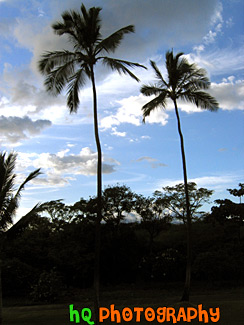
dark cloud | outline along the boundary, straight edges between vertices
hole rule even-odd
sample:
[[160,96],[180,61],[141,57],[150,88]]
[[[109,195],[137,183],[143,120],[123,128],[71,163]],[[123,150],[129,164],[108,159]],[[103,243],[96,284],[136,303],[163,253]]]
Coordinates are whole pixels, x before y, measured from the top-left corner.
[[[136,34],[126,35],[120,46],[112,56],[142,63],[145,62],[161,50],[184,45],[187,43],[194,44],[200,41],[205,34],[209,32],[209,26],[216,16],[219,9],[218,4],[219,0],[189,0],[185,1],[171,0],[125,0],[121,1],[107,0],[84,0],[83,2],[87,8],[94,6],[98,6],[102,7],[101,15],[102,19],[102,33],[104,38],[116,30],[127,25],[135,24]],[[67,38],[54,35],[50,27],[55,20],[61,20],[61,15],[64,10],[75,9],[80,10],[80,2],[73,0],[64,1],[50,0],[50,6],[53,18],[50,22],[45,21],[45,25],[39,33],[35,33],[26,40],[24,30],[28,31],[28,25],[23,22],[19,27],[21,33],[16,32],[20,43],[27,44],[33,51],[33,66],[35,65],[43,51],[66,48],[70,46],[67,42]],[[100,66],[98,76],[102,80],[104,76],[104,68]]]
[[7,143],[16,144],[22,140],[27,139],[33,136],[40,134],[42,131],[44,129],[51,126],[51,122],[48,120],[38,120],[34,121],[30,119],[30,118],[26,116],[22,118],[13,116],[9,117],[1,116],[0,119],[0,138],[3,143]]
[[[115,30],[127,25],[131,24],[135,25],[136,31],[136,35],[126,36],[118,52],[131,59],[144,60],[149,56],[155,54],[160,48],[165,47],[179,46],[188,42],[195,42],[202,38],[208,31],[209,26],[218,8],[219,1],[215,0],[189,0],[185,1],[171,0],[132,0],[115,1],[113,0],[84,0],[83,2],[88,8],[92,6],[99,6],[103,8],[101,12],[103,31],[105,37]],[[61,2],[57,0],[52,0],[51,4],[56,17],[59,18],[61,11],[71,8],[80,9],[80,4],[76,0],[72,0]]]
[[[40,111],[53,105],[65,105],[66,101],[63,95],[55,97],[45,91],[43,87],[39,88],[36,84],[36,80],[33,74],[29,68],[23,67],[19,70],[15,68],[8,64],[6,64],[4,68],[3,80],[1,84],[1,91],[11,98],[11,104],[15,105],[28,106],[32,106],[31,111],[25,111],[25,114],[31,114],[36,113]],[[9,106],[8,102],[5,106]],[[0,108],[4,108],[2,104]]]

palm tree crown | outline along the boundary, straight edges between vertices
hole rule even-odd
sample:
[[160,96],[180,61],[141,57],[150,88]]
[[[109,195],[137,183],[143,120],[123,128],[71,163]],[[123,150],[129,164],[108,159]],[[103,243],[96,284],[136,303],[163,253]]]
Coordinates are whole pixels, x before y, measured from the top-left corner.
[[198,107],[212,111],[216,111],[218,108],[218,103],[215,98],[204,91],[209,88],[210,82],[206,75],[206,71],[204,69],[200,69],[194,64],[190,64],[184,57],[182,58],[183,53],[179,53],[174,56],[173,51],[167,51],[166,56],[167,82],[163,77],[155,62],[151,60],[151,65],[154,69],[157,80],[156,84],[142,86],[141,91],[144,95],[148,96],[155,95],[156,97],[143,106],[143,121],[148,116],[149,116],[152,110],[159,106],[166,109],[166,102],[168,98],[174,102],[180,99],[193,103]]
[[19,205],[19,202],[22,190],[23,190],[27,182],[28,182],[40,175],[40,168],[30,173],[26,179],[22,183],[15,192],[15,187],[16,175],[14,172],[16,161],[17,155],[14,153],[10,153],[7,157],[5,153],[0,153],[0,231],[6,231],[9,226],[13,223],[13,217]]
[[99,61],[113,70],[117,70],[120,73],[127,74],[137,81],[139,80],[129,69],[129,67],[144,67],[140,64],[112,58],[103,54],[114,52],[122,40],[125,34],[134,32],[134,26],[130,25],[120,29],[103,40],[100,31],[101,27],[99,14],[102,8],[96,7],[90,8],[88,12],[82,3],[81,10],[82,15],[75,11],[65,11],[62,15],[63,21],[54,23],[52,27],[54,31],[57,35],[61,35],[66,34],[74,49],[73,53],[67,50],[50,52],[45,53],[39,63],[39,68],[40,72],[46,75],[45,85],[47,90],[55,94],[61,93],[65,85],[67,85],[67,104],[71,113],[77,111],[79,104],[79,100],[78,91],[85,83],[87,77],[91,79],[92,77],[93,66]]

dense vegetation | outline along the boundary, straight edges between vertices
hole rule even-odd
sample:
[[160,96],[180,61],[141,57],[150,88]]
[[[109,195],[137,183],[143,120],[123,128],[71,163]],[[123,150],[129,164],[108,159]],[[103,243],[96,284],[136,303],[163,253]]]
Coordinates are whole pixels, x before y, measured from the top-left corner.
[[[105,217],[101,229],[101,282],[103,286],[126,284],[142,285],[148,283],[159,283],[163,284],[184,282],[185,273],[186,227],[184,220],[184,198],[181,203],[183,183],[171,188],[165,187],[162,192],[156,191],[153,196],[148,198],[135,194],[126,186],[117,185],[106,189],[103,193],[103,212]],[[70,206],[65,205],[61,200],[46,202],[40,208],[39,214],[34,216],[28,226],[21,229],[11,237],[11,231],[4,243],[3,252],[2,280],[4,296],[15,297],[20,296],[30,298],[35,301],[54,301],[59,300],[71,290],[91,287],[93,282],[94,252],[94,232],[96,212],[96,197],[88,200],[83,199]],[[243,240],[244,204],[238,204],[228,200],[218,200],[212,208],[212,212],[207,214],[199,211],[202,204],[208,200],[212,192],[206,189],[197,189],[196,184],[189,182],[191,205],[195,217],[192,224],[193,242],[193,267],[192,271],[193,281],[215,287],[226,285],[243,285],[244,262],[243,257],[244,242]],[[127,216],[134,217],[130,222],[126,222]],[[174,210],[170,210],[170,204]]]

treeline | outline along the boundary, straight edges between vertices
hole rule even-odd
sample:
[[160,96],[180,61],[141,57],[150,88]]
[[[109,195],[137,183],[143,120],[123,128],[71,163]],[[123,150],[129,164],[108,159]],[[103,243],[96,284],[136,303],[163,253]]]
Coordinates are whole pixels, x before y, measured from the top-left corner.
[[[140,284],[148,282],[164,283],[184,281],[186,257],[186,238],[184,184],[179,184],[173,187],[164,187],[162,191],[156,191],[152,197],[145,197],[132,192],[128,186],[118,185],[106,188],[103,193],[103,213],[104,219],[101,225],[101,267],[100,276],[102,285],[135,284]],[[63,294],[74,288],[89,288],[93,282],[95,221],[96,215],[96,198],[92,197],[87,200],[82,199],[73,205],[66,205],[60,200],[43,203],[39,208],[39,212],[30,218],[28,226],[18,227],[18,232],[9,233],[3,244],[2,267],[2,283],[4,296],[22,296],[30,298],[35,301],[45,301],[52,302],[61,298]],[[189,190],[192,216],[193,252],[192,276],[193,280],[215,286],[230,285],[243,285],[244,265],[244,247],[243,236],[244,214],[244,203],[237,204],[229,200],[217,200],[209,213],[205,213],[200,211],[203,204],[208,201],[213,192],[204,188],[197,188],[196,183],[189,183]],[[238,190],[228,190],[234,195],[241,197],[243,193],[243,183]]]

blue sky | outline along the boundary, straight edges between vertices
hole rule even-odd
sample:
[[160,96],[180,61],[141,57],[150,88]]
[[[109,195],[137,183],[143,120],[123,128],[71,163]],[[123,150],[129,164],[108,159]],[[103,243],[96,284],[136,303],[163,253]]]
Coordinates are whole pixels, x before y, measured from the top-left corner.
[[[121,45],[113,56],[119,58],[144,64],[149,70],[137,69],[133,71],[142,81],[138,83],[128,77],[113,73],[98,65],[96,69],[99,115],[100,134],[104,158],[103,187],[117,183],[129,185],[133,191],[147,196],[167,185],[172,185],[182,182],[182,166],[176,120],[171,102],[165,111],[159,110],[142,123],[141,107],[149,100],[139,93],[141,85],[155,80],[149,62],[154,59],[164,75],[164,60],[166,51],[174,47],[174,52],[184,52],[190,62],[194,62],[206,69],[211,82],[210,92],[220,102],[220,110],[215,113],[200,110],[187,103],[179,103],[186,153],[189,180],[196,182],[199,187],[205,187],[215,191],[212,199],[231,197],[225,189],[238,187],[238,183],[244,182],[244,75],[244,24],[243,20],[244,4],[241,0],[220,1],[216,0],[190,0],[186,1],[174,0],[120,0],[87,0],[82,2],[88,7],[93,6],[102,6],[101,16],[103,23],[102,31],[104,38],[121,27],[131,24],[135,25],[136,33],[126,36]],[[49,200],[62,199],[69,204],[96,194],[96,148],[94,139],[92,119],[92,95],[89,80],[80,93],[80,107],[78,113],[70,115],[66,106],[65,93],[57,97],[53,97],[45,92],[43,85],[43,78],[38,71],[37,63],[42,53],[48,51],[66,49],[70,47],[65,38],[54,35],[50,26],[55,21],[59,19],[62,12],[67,9],[80,9],[81,2],[76,0],[50,0],[46,1],[0,0],[0,145],[2,150],[18,152],[18,163],[17,170],[21,178],[35,168],[41,168],[44,174],[27,187],[22,199],[19,215],[23,214],[36,203]]]

